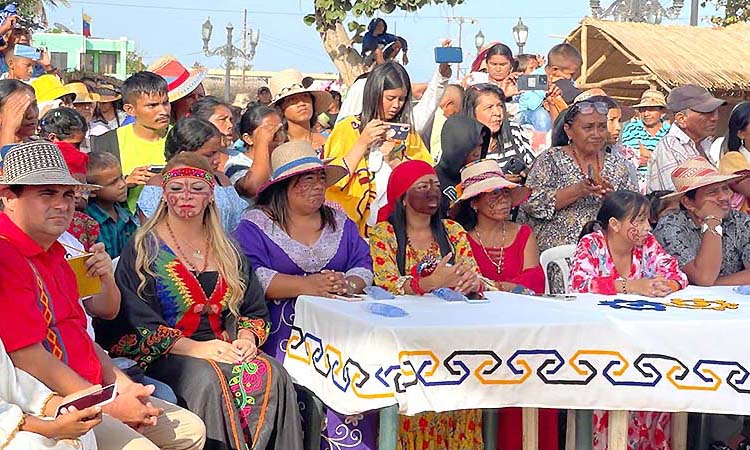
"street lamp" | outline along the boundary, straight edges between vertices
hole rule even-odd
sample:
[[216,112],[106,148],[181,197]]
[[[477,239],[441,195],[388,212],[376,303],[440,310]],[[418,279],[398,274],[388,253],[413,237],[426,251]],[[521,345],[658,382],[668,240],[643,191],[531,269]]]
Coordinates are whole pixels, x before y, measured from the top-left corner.
[[227,37],[226,44],[212,50],[208,48],[211,37],[213,28],[209,18],[203,23],[201,31],[204,47],[203,49],[206,56],[223,56],[225,59],[225,88],[224,97],[227,102],[231,101],[230,97],[231,71],[232,63],[234,58],[243,58],[246,60],[250,60],[254,57],[256,48],[259,41],[260,30],[250,31],[250,37],[251,51],[247,53],[251,56],[246,55],[242,50],[233,45],[232,41],[233,27],[231,23],[226,25]]
[[479,53],[484,45],[485,41],[485,37],[481,30],[481,28],[475,36],[475,46],[477,50],[478,54]]
[[523,23],[521,18],[519,17],[517,24],[512,28],[513,37],[518,47],[518,54],[522,54],[528,38],[528,27]]

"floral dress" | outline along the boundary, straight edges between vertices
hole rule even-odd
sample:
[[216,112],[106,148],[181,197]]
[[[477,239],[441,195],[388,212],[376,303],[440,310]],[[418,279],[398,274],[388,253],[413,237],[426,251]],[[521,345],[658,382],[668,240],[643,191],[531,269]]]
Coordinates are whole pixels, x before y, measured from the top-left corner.
[[[411,417],[399,416],[399,450],[479,450],[483,448],[481,425],[481,410],[462,410],[439,413],[430,412],[422,413]],[[410,279],[410,275],[400,275],[396,260],[396,256],[398,247],[393,227],[389,222],[381,222],[371,229],[370,244],[376,285],[383,287],[393,293],[403,293],[403,287]],[[457,223],[450,220],[443,220],[449,242],[453,248],[456,263],[463,262],[479,273],[465,230]],[[439,246],[434,242],[429,250],[417,250],[407,244],[405,268],[405,273],[410,274],[412,268],[428,257],[441,259]]]
[[[599,230],[583,237],[578,244],[571,270],[571,291],[576,292],[591,292],[609,295],[616,294],[615,281],[620,278],[608,249],[605,235]],[[633,248],[631,268],[627,279],[638,279],[660,276],[678,283],[681,289],[688,285],[687,276],[679,269],[677,259],[667,253],[656,240],[653,235],[649,233],[643,245]],[[628,428],[628,450],[666,450],[670,449],[671,413],[634,411],[630,413]],[[607,449],[608,429],[608,411],[595,410],[593,418],[593,450],[603,450]]]
[[[615,280],[623,278],[617,271],[613,260],[609,252],[605,235],[599,230],[583,237],[578,244],[570,274],[570,288],[572,292],[591,292],[608,295],[616,295]],[[649,233],[643,245],[633,247],[631,269],[626,279],[654,278],[659,276],[678,283],[681,288],[685,288],[688,283],[687,277],[680,269],[677,259],[665,251],[653,235]]]

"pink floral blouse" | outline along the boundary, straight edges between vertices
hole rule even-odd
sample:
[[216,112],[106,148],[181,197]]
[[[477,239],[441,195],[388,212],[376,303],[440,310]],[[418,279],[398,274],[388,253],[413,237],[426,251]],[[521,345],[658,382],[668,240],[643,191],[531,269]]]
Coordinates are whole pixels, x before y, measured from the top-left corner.
[[[585,293],[589,292],[610,295],[616,294],[615,280],[623,278],[617,271],[612,258],[609,252],[605,236],[600,230],[584,236],[579,242],[573,260],[570,277],[570,288],[571,292]],[[630,279],[653,278],[660,276],[678,283],[681,289],[686,287],[688,283],[687,277],[680,269],[677,259],[666,252],[650,232],[643,245],[634,247],[630,273],[625,278]]]

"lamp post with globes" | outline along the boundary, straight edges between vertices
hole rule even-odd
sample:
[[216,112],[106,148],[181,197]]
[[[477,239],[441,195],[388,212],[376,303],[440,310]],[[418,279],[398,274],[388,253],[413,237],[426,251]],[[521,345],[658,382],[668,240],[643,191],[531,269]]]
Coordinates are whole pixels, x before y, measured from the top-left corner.
[[259,30],[254,31],[251,29],[248,34],[250,38],[249,44],[251,50],[246,54],[232,43],[233,26],[229,22],[226,27],[227,33],[227,39],[225,45],[213,49],[209,49],[209,43],[212,35],[213,27],[209,18],[202,24],[202,30],[203,50],[206,56],[223,56],[225,59],[225,79],[224,100],[230,102],[231,71],[232,63],[234,58],[242,58],[250,61],[255,56],[255,50],[259,42]]
[[521,18],[519,17],[517,24],[512,28],[513,37],[518,47],[518,54],[522,54],[528,38],[528,27],[523,23]]

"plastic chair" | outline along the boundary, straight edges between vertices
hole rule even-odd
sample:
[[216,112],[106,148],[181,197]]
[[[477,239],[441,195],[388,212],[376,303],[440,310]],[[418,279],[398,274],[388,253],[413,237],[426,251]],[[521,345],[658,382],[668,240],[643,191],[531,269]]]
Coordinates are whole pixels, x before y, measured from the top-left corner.
[[574,256],[576,248],[576,245],[568,244],[570,245],[563,245],[548,249],[541,253],[540,258],[540,264],[542,267],[545,277],[545,293],[549,295],[550,291],[548,272],[549,265],[554,264],[559,267],[562,274],[565,293],[568,293],[570,270],[570,264],[568,260]]

